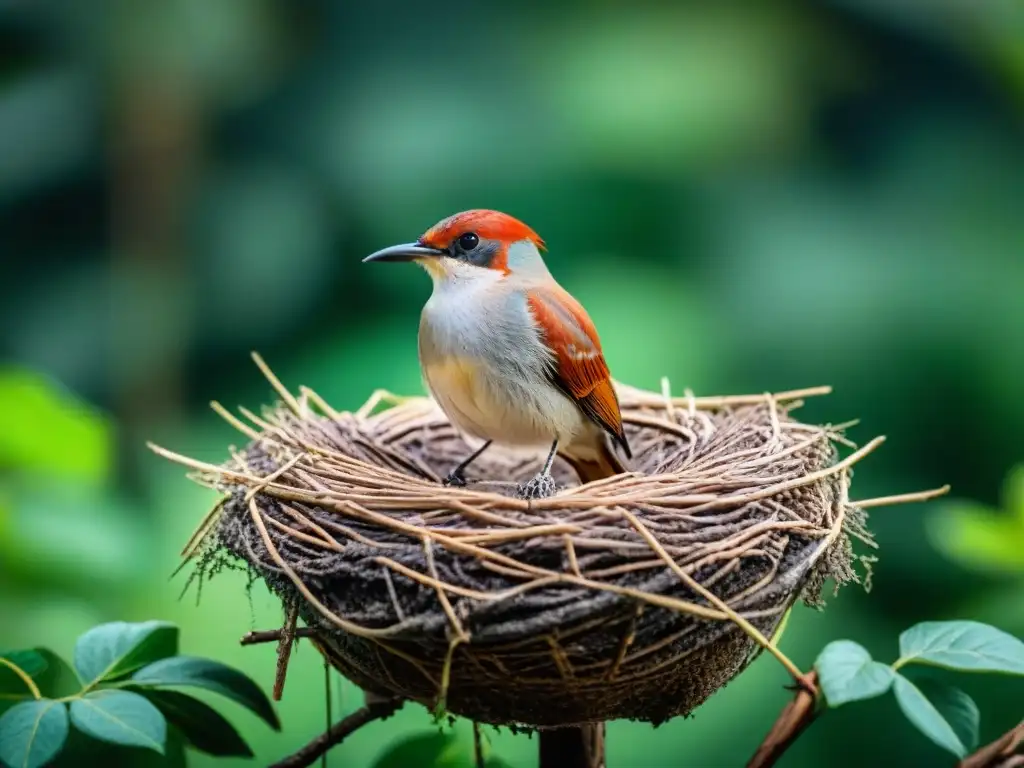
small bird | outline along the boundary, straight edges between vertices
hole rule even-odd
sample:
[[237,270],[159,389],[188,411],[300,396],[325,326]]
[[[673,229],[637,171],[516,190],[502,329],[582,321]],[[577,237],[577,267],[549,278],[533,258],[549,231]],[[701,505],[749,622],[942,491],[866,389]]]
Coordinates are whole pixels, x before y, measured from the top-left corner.
[[427,388],[453,425],[462,433],[483,440],[483,444],[450,472],[444,485],[465,486],[465,469],[494,442],[519,447],[551,447],[541,472],[519,490],[526,496],[547,495],[555,491],[550,469],[556,453],[568,461],[584,483],[626,471],[623,464],[610,447],[609,439],[620,446],[628,459],[632,457],[622,424],[620,409],[595,326],[580,303],[555,281],[541,255],[545,242],[527,225],[504,213],[492,210],[468,210],[443,219],[414,242],[385,248],[366,257],[363,262],[415,262],[424,268],[433,280],[433,292],[422,310],[419,332],[419,358]]

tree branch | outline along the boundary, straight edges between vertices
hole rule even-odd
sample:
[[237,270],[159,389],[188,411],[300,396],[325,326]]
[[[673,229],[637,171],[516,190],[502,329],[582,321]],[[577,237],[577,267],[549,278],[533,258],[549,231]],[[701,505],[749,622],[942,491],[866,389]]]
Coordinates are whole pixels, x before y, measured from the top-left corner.
[[800,681],[801,685],[795,697],[783,710],[762,743],[748,763],[746,768],[769,768],[774,765],[790,746],[816,718],[819,712],[818,703],[817,675],[813,670]]
[[280,701],[283,695],[283,691],[287,674],[287,669],[296,635],[298,614],[298,602],[286,603],[286,617],[285,624],[281,631],[281,638],[278,644],[276,673],[272,694],[273,701]]
[[[283,629],[278,630],[252,631],[243,636],[240,640],[240,644],[244,646],[274,642],[277,642],[283,639],[285,633]],[[308,638],[316,636],[316,630],[306,627],[297,627],[294,632],[294,638]]]
[[999,738],[968,756],[958,763],[957,768],[1013,768],[1024,764],[1024,756],[1021,752],[1024,747],[1024,720],[1022,722]]
[[290,756],[270,766],[270,768],[305,768],[311,765],[324,754],[360,728],[374,721],[388,718],[400,708],[404,702],[398,698],[384,701],[375,701],[366,705],[337,723],[328,730]]

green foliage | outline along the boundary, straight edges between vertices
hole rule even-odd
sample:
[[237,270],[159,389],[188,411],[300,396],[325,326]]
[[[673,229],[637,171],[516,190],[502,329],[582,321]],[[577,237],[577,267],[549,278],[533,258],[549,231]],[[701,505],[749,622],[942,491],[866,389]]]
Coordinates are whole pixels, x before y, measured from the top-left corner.
[[74,649],[74,664],[79,677],[90,684],[100,680],[112,680],[134,671],[150,663],[177,654],[179,628],[168,622],[150,621],[133,624],[122,622],[113,622],[96,627],[80,637]]
[[47,667],[47,662],[44,656],[35,650],[23,650],[0,654],[0,691],[17,683],[21,678],[16,675],[13,667],[16,667],[33,679],[43,673]]
[[1024,463],[1011,471],[1005,481],[1002,496],[1002,510],[996,510],[971,501],[950,502],[944,505],[940,513],[929,518],[929,532],[937,547],[952,559],[970,569],[986,572],[1024,575]]
[[915,682],[900,674],[896,674],[893,684],[894,694],[901,709],[909,721],[936,744],[962,758],[977,745],[980,720],[980,714],[977,706],[971,697],[959,689],[938,681],[923,680]]
[[225,757],[252,757],[252,751],[231,723],[211,707],[199,700],[177,691],[153,689],[140,689],[139,693],[155,705],[190,747],[207,754]]
[[[113,432],[109,419],[43,376],[10,367],[0,369],[0,515],[0,584],[8,578],[26,591],[40,591],[57,585],[62,593],[96,593],[97,582],[108,582],[103,586],[124,585],[145,562],[143,545],[132,538],[140,529],[139,517],[116,500],[110,481],[114,456]],[[2,598],[16,595],[9,582],[0,589],[0,610],[4,609]],[[110,598],[112,590],[102,589],[99,594]]]
[[45,648],[37,648],[32,651],[38,654],[46,661],[46,669],[38,676],[37,683],[43,696],[51,698],[62,698],[74,695],[82,689],[82,685],[77,675],[71,665],[55,653]]
[[975,621],[952,621],[948,622],[925,622],[917,624],[900,635],[900,658],[893,667],[897,668],[908,663],[928,664],[961,671],[976,672],[991,672],[1024,675],[1024,642],[996,628]]
[[145,698],[129,691],[104,689],[90,692],[70,703],[71,721],[82,732],[99,740],[126,746],[137,746],[163,753],[166,740],[166,720],[159,710]]
[[[424,768],[465,768],[476,765],[473,742],[468,731],[464,729],[459,732],[451,728],[423,732],[393,741],[372,763],[372,768],[406,768],[413,765]],[[484,768],[509,768],[510,763],[495,752],[485,730],[480,734]],[[463,720],[460,725],[468,725]]]
[[136,623],[114,622],[94,627],[79,638],[74,651],[76,673],[61,659],[46,649],[17,650],[0,657],[0,702],[9,706],[0,718],[0,763],[9,768],[36,768],[52,761],[68,743],[70,721],[78,733],[97,741],[124,747],[138,747],[167,756],[164,765],[183,765],[179,741],[214,756],[252,756],[252,751],[234,727],[208,704],[179,691],[161,690],[168,686],[207,689],[244,705],[277,730],[280,724],[269,700],[252,680],[231,667],[206,659],[177,656],[178,628],[169,622],[151,621]]
[[846,703],[874,698],[892,689],[899,705],[908,720],[936,744],[962,758],[977,745],[980,719],[979,709],[973,699],[961,690],[938,680],[907,675],[899,670],[908,665],[919,667],[937,667],[963,672],[987,672],[1024,676],[1024,643],[996,628],[974,621],[921,622],[902,633],[899,640],[900,659],[888,666],[872,660],[868,651],[855,642],[844,640],[832,642],[818,656],[815,666],[827,705],[833,709]]
[[0,719],[0,762],[12,768],[38,768],[49,762],[63,747],[69,732],[67,709],[63,703],[47,699],[22,702],[8,710]]
[[178,656],[158,661],[141,669],[130,679],[133,685],[148,688],[159,688],[181,686],[205,689],[219,694],[233,700],[252,711],[277,731],[281,726],[268,698],[252,680],[239,671],[215,661],[199,658]]
[[858,644],[848,640],[838,640],[827,645],[820,655],[815,665],[818,671],[820,684],[830,706],[837,707],[845,703],[870,698],[881,695],[888,691],[893,682],[894,672],[889,666],[873,660],[867,650]]
[[393,743],[373,764],[373,768],[406,768],[414,764],[426,768],[463,768],[471,763],[472,754],[467,753],[466,745],[450,733],[444,733],[435,731],[411,736]]
[[99,482],[105,479],[109,471],[112,454],[111,430],[108,421],[79,400],[39,375],[23,369],[5,368],[0,371],[0,422],[4,427],[0,432],[0,467],[14,467],[27,471],[45,472],[48,476],[67,477],[92,482]]

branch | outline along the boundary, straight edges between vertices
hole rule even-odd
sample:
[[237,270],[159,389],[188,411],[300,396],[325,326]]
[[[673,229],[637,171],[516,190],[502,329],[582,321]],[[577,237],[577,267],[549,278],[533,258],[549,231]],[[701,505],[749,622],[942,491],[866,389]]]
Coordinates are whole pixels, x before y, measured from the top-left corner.
[[958,763],[957,768],[1009,768],[1016,766],[1024,765],[1024,755],[1019,754],[1021,748],[1024,744],[1024,720],[1021,723],[996,740],[968,756]]
[[282,635],[278,644],[276,673],[272,694],[273,701],[280,701],[283,695],[283,691],[287,674],[288,663],[296,636],[298,612],[298,602],[287,603],[285,625],[282,630]]
[[272,764],[269,768],[305,768],[311,765],[328,751],[360,728],[374,721],[388,718],[402,706],[404,701],[397,699],[371,702],[334,725],[327,731],[293,754],[276,763]]
[[[277,642],[283,639],[285,634],[284,630],[267,630],[265,631],[252,631],[243,636],[240,640],[240,644],[245,646],[273,642]],[[304,627],[295,628],[294,635],[295,638],[306,638],[315,637],[317,633],[315,629]]]
[[748,764],[746,768],[771,768],[791,745],[816,718],[819,712],[817,705],[818,701],[817,680],[816,672],[812,671],[802,679],[803,686],[799,688],[795,697],[784,709]]

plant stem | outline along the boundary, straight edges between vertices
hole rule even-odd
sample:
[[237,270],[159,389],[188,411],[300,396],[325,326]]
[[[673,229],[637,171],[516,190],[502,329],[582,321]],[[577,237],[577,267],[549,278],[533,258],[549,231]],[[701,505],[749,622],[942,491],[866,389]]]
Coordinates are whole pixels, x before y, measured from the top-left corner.
[[[819,713],[818,706],[818,696],[804,689],[799,689],[794,699],[784,709],[748,764],[746,768],[769,768],[774,765],[791,745],[816,718]],[[817,683],[817,674],[812,670],[806,677],[806,682],[816,689]]]
[[42,699],[42,694],[38,687],[29,675],[15,663],[5,658],[0,657],[0,664],[9,668],[21,679],[36,700]]

